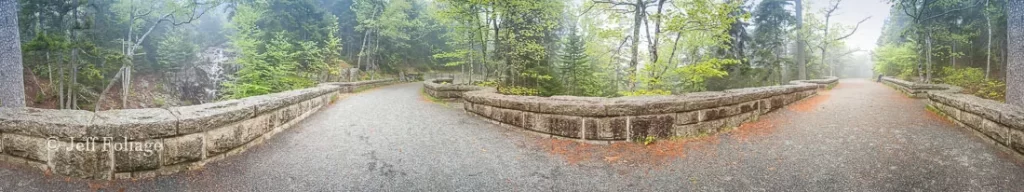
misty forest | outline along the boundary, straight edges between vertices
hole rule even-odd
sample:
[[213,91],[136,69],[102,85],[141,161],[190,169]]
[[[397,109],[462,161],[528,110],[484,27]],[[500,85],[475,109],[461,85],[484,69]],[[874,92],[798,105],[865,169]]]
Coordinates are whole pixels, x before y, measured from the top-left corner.
[[546,96],[563,95],[598,97],[676,94],[784,84],[792,80],[822,78],[827,76],[870,78],[881,74],[911,81],[945,83],[965,87],[968,93],[995,100],[1004,100],[1008,57],[1007,0],[888,0],[892,11],[874,50],[863,50],[846,45],[847,38],[859,31],[862,23],[837,23],[832,17],[858,0],[801,1],[795,0],[18,0],[16,13],[23,61],[27,105],[36,108],[100,110],[190,105],[266,94],[315,86],[319,83],[405,77],[414,74],[459,74],[473,84],[496,87],[503,94]]

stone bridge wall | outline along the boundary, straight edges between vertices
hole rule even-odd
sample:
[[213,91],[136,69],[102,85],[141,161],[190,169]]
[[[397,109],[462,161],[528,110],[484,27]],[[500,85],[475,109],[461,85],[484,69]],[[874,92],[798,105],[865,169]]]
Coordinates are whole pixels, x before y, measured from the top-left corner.
[[1002,102],[982,98],[972,95],[959,93],[959,90],[929,91],[928,98],[931,106],[937,111],[942,113],[949,119],[961,126],[975,131],[984,138],[993,142],[999,145],[1015,151],[1019,154],[1024,154],[1024,108],[1007,104]]
[[429,95],[435,98],[442,99],[457,99],[462,97],[463,93],[470,91],[473,91],[483,89],[483,87],[471,85],[459,84],[461,85],[451,84],[454,80],[451,78],[438,78],[436,79],[428,79],[423,82],[424,86],[424,91]]
[[794,81],[787,85],[727,90],[719,92],[704,92],[666,96],[644,96],[609,98],[564,96],[544,97],[504,95],[491,88],[463,93],[462,97],[466,102],[464,110],[500,123],[555,136],[588,140],[633,140],[650,136],[659,138],[690,137],[723,131],[753,120],[766,113],[815,94],[819,91],[839,83],[837,78],[819,80]]
[[60,175],[91,179],[131,178],[150,177],[160,174],[167,174],[200,167],[210,162],[222,159],[226,156],[240,153],[291,126],[330,103],[341,93],[348,93],[361,88],[385,84],[393,80],[387,80],[322,84],[316,87],[233,100],[198,105],[164,108],[130,109],[94,112],[78,110],[59,110],[28,108],[0,108],[0,161],[31,166]]
[[957,92],[962,89],[958,87],[944,84],[928,84],[912,82],[894,78],[890,77],[883,77],[882,82],[890,86],[891,86],[913,98],[927,98],[929,93],[929,92],[940,91],[944,91],[948,90],[953,92]]
[[930,105],[938,112],[942,113],[949,119],[961,126],[975,131],[984,138],[1018,153],[1024,154],[1024,109],[1019,107],[992,100],[981,98],[973,95],[961,93],[962,87],[943,84],[931,84],[915,83],[887,77],[883,77],[883,82],[896,88],[913,97],[928,99]]

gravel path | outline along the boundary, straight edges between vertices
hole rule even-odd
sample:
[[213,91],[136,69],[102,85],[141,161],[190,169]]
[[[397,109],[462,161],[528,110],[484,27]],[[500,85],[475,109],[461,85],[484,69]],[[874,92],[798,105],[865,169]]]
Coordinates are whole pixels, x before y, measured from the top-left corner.
[[444,105],[430,102],[420,94],[421,83],[412,83],[384,87],[352,95],[313,115],[301,123],[245,153],[209,164],[204,169],[143,180],[91,182],[45,175],[37,170],[0,164],[0,191],[102,190],[111,191],[379,191],[675,191],[690,190],[713,191],[1024,191],[1024,165],[1020,160],[934,114],[926,111],[922,101],[910,99],[883,85],[863,80],[843,80],[837,88],[762,117],[731,132],[699,139],[663,141],[647,146],[632,143],[590,144],[549,138],[533,133],[495,125],[464,113],[456,104]]

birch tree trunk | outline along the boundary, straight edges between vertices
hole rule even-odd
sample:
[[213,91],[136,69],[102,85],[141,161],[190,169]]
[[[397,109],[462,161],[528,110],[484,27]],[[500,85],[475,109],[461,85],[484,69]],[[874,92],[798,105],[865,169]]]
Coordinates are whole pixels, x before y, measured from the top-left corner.
[[[357,64],[356,69],[360,69],[361,68],[361,64],[364,56],[365,49],[369,35],[371,30],[369,29],[367,29],[364,33],[362,45],[360,46],[360,50],[357,55]],[[351,77],[349,81],[353,81]]]
[[[992,30],[992,24],[990,16],[987,15],[989,14],[984,14],[986,21],[988,35],[987,33],[986,55],[986,59],[985,78],[986,80],[990,79],[992,46],[992,39],[993,35]],[[985,7],[989,7],[988,6],[989,1],[987,0],[986,1]]]
[[931,82],[932,72],[932,42],[931,31],[927,32],[926,43],[926,63],[925,77],[924,81],[925,83],[929,83]]
[[0,0],[0,107],[26,107],[25,100],[22,57],[17,17],[18,9],[18,0]]

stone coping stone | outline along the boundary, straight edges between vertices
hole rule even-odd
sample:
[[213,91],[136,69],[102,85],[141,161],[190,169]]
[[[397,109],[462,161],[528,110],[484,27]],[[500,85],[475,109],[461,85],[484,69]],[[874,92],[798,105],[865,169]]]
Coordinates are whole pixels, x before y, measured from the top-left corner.
[[928,95],[930,100],[952,107],[956,108],[962,111],[971,113],[992,121],[1005,125],[1013,129],[1024,131],[1024,108],[1019,107],[993,100],[986,99],[967,94],[941,92]]
[[[164,108],[125,109],[94,112],[79,110],[65,110],[26,108],[0,108],[0,161],[19,162],[51,170],[58,175],[90,179],[133,178],[138,173],[168,173],[181,171],[173,167],[202,166],[206,162],[220,160],[216,157],[208,158],[208,154],[234,151],[241,152],[240,146],[259,144],[253,140],[270,136],[296,123],[296,118],[313,113],[315,109],[322,106],[332,94],[350,88],[328,84],[315,87],[245,98],[195,105]],[[122,139],[134,144],[149,142],[162,143],[166,148],[149,155],[141,152],[117,151],[66,150],[72,141],[107,141],[106,136],[118,143]],[[59,148],[53,149],[45,147],[51,144],[50,137],[57,137]],[[224,149],[208,148],[210,146],[228,146]],[[355,87],[371,84],[360,82]],[[110,143],[98,143],[104,147]]]
[[[438,78],[436,79],[431,79],[423,81],[425,88],[438,91],[473,91],[482,89],[484,87],[466,84],[451,84],[454,80],[451,78]],[[442,84],[442,82],[447,82],[448,84]]]
[[371,84],[375,84],[387,82],[396,81],[395,79],[391,78],[386,78],[388,79],[369,80],[365,81],[347,82],[338,82],[322,83],[323,85],[344,86],[359,86]]
[[963,88],[956,86],[945,84],[931,84],[912,82],[890,77],[883,77],[882,80],[892,83],[909,90],[915,92],[922,91],[920,92],[936,93],[940,92],[953,93],[957,93],[962,92]]
[[244,102],[241,100],[231,100],[229,101],[217,102],[198,105],[168,108],[174,115],[178,117],[178,123],[177,134],[185,134],[203,132],[235,122],[255,117],[256,111],[256,107],[253,102]]
[[96,137],[113,137],[117,140],[124,138],[131,140],[136,140],[154,138],[159,138],[172,136],[177,134],[177,118],[168,109],[152,108],[146,108],[142,109],[132,109],[114,110],[95,112],[96,116],[88,130],[89,136]]
[[[274,111],[278,109],[342,90],[339,84],[322,84],[315,87],[224,101],[195,105],[164,108],[124,109],[95,112],[80,110],[67,110],[28,108],[0,108],[0,132],[43,138],[55,137],[66,139],[84,140],[88,137],[103,137],[126,138],[132,141],[167,137],[201,132],[254,117],[260,114]],[[358,86],[392,81],[392,78],[361,82],[349,82],[340,85],[353,85]]]
[[0,132],[5,133],[12,133],[45,138],[50,136],[63,138],[78,137],[86,137],[88,128],[90,127],[95,116],[93,112],[81,110],[62,110],[50,109],[28,108],[0,108]]
[[838,78],[832,77],[828,79],[808,81],[792,81],[793,85],[786,85],[748,88],[711,92],[701,92],[676,95],[642,96],[631,96],[610,98],[594,97],[562,96],[545,97],[506,95],[498,93],[495,88],[484,88],[480,90],[463,93],[463,99],[471,103],[538,113],[590,117],[602,117],[648,115],[685,112],[743,103],[770,97],[804,91],[819,89],[826,86],[818,83],[830,84],[838,82]]
[[804,83],[819,84],[830,84],[839,82],[837,77],[828,77],[825,79],[821,79],[803,80],[799,80],[789,82],[792,84]]
[[882,78],[884,81],[888,81],[901,86],[909,88],[913,88],[915,84],[916,83],[914,83],[900,79],[889,77],[884,77]]

